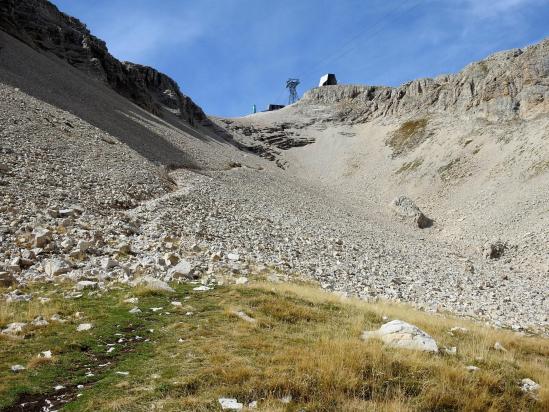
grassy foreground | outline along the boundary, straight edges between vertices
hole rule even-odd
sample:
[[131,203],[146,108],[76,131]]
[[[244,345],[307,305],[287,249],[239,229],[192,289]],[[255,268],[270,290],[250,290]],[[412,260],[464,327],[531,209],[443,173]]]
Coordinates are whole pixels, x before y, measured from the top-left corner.
[[[31,321],[38,314],[47,318],[56,312],[68,321],[29,329],[23,339],[0,336],[0,411],[19,410],[14,406],[23,402],[39,402],[55,396],[68,402],[61,407],[68,411],[220,411],[218,397],[235,398],[246,406],[255,400],[259,411],[436,411],[441,410],[494,411],[549,410],[549,342],[544,338],[524,337],[511,332],[491,329],[461,320],[419,312],[404,306],[366,303],[329,294],[307,285],[258,283],[247,286],[227,286],[204,292],[195,292],[190,285],[178,285],[174,294],[157,294],[145,289],[124,288],[106,293],[86,292],[82,298],[66,301],[61,298],[62,286],[37,286],[33,291],[52,299],[44,305],[36,302],[10,304],[0,303],[0,328],[13,321]],[[457,355],[441,354],[436,355],[389,348],[376,341],[362,342],[359,337],[364,329],[377,329],[383,322],[383,316],[407,321],[424,329],[436,339],[440,347],[458,347]],[[536,399],[520,390],[519,383],[522,378],[530,378],[543,386]],[[76,332],[76,325],[88,321],[95,326],[89,331]],[[9,368],[16,363],[24,365],[26,370],[14,374]],[[466,327],[469,331],[450,334],[449,329],[456,326]],[[36,357],[45,350],[52,350],[52,359]],[[130,297],[139,297],[136,305],[123,302]],[[508,351],[493,350],[496,340]],[[142,313],[130,314],[128,310],[137,305]],[[481,368],[473,373],[466,369],[469,364]],[[172,306],[171,301],[180,301],[182,306]],[[242,319],[242,312],[254,320]],[[57,384],[65,387],[56,391]]]

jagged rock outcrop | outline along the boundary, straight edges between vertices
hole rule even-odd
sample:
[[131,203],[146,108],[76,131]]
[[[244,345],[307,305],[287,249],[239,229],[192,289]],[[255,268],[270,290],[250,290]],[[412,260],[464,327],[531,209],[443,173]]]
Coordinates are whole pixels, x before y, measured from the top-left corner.
[[277,161],[277,165],[284,170],[285,164],[276,157],[281,154],[281,150],[287,150],[292,148],[305,146],[309,144],[314,143],[314,139],[300,134],[295,130],[305,128],[305,124],[291,124],[283,122],[264,127],[256,126],[244,126],[239,123],[229,119],[221,119],[220,123],[224,129],[229,131],[231,135],[244,136],[252,139],[257,144],[241,144],[241,148],[252,152],[262,157],[272,161]]
[[549,112],[549,39],[523,49],[515,49],[494,54],[483,60],[469,65],[456,75],[445,75],[430,79],[415,80],[395,88],[382,86],[345,85],[311,89],[297,105],[302,107],[312,104],[336,105],[338,110],[333,116],[337,119],[348,122],[359,122],[387,116],[409,116],[415,113],[434,113],[449,112],[468,115],[489,120],[529,119]]
[[182,94],[177,83],[169,77],[150,67],[119,61],[110,54],[104,41],[92,35],[86,26],[77,19],[60,12],[57,7],[46,0],[5,0],[0,3],[0,29],[22,41],[34,49],[50,52],[91,76],[106,83],[117,92],[146,110],[158,116],[162,116],[165,110],[173,113],[192,124],[196,122],[209,122],[203,111],[188,97]]

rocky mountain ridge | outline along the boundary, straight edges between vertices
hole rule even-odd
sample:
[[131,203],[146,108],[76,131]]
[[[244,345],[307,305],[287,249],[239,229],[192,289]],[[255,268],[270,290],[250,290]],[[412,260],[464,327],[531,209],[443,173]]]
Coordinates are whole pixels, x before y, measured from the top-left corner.
[[[311,104],[337,105],[339,119],[351,122],[362,122],[381,117],[409,115],[417,112],[448,113],[473,116],[491,121],[521,119],[528,119],[543,114],[549,113],[549,38],[539,43],[522,49],[515,49],[496,53],[483,60],[469,65],[455,75],[445,75],[430,79],[418,79],[396,87],[351,85],[318,87],[308,91],[297,105],[298,107]],[[354,107],[348,106],[351,101]]]
[[345,122],[358,123],[389,116],[409,116],[415,113],[447,113],[465,115],[492,121],[504,120],[531,119],[542,114],[549,114],[549,38],[523,49],[515,49],[496,53],[481,61],[470,64],[457,74],[415,80],[394,88],[385,86],[349,85],[328,86],[315,88],[305,93],[302,99],[296,104],[297,109],[312,105],[322,105],[335,106],[334,118]]
[[[498,52],[480,61],[472,63],[456,74],[414,80],[397,87],[361,85],[335,85],[314,88],[306,92],[297,103],[275,112],[260,114],[239,119],[219,119],[218,123],[246,146],[255,148],[255,152],[272,161],[282,168],[288,168],[289,164],[283,155],[291,149],[315,144],[315,136],[321,131],[337,127],[370,125],[377,122],[392,129],[392,135],[387,137],[387,145],[392,148],[394,157],[402,154],[403,150],[417,147],[440,129],[461,128],[464,141],[490,127],[495,136],[500,134],[513,135],[517,128],[533,128],[542,129],[549,110],[549,38],[525,48]],[[357,133],[349,131],[342,133],[352,135]],[[506,140],[510,137],[497,137]]]
[[56,6],[46,0],[6,0],[0,6],[0,28],[36,50],[50,52],[93,78],[104,82],[117,92],[151,113],[161,117],[168,111],[193,124],[198,121],[210,124],[202,109],[180,91],[178,84],[168,76],[150,67],[118,60],[110,54],[105,42],[91,34],[86,25],[75,18],[62,13]]

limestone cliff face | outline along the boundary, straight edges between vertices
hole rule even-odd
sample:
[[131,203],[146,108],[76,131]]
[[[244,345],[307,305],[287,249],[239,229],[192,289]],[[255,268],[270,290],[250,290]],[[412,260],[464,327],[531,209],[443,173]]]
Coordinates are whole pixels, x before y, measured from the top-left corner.
[[549,38],[537,44],[523,49],[516,49],[494,54],[486,59],[469,65],[457,74],[441,76],[433,79],[419,79],[397,87],[346,85],[315,88],[306,93],[298,105],[302,107],[311,104],[335,105],[337,109],[335,117],[343,121],[366,121],[376,118],[388,116],[406,116],[421,113],[446,112],[494,120],[526,119],[549,113]]
[[108,84],[114,90],[155,115],[162,116],[166,110],[191,123],[198,122],[208,122],[207,118],[200,107],[195,104],[190,98],[182,94],[177,84],[174,80],[152,68],[118,60],[109,53],[105,42],[92,35],[85,25],[78,20],[61,12],[52,4],[46,0],[1,0],[0,5],[0,29],[38,50],[50,52],[91,76]]

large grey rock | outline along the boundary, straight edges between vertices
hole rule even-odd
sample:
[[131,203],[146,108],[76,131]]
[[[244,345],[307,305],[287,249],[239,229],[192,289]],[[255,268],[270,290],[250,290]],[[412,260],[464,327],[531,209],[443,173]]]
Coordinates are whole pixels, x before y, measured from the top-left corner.
[[1,331],[2,335],[3,334],[14,336],[21,334],[24,330],[27,325],[26,323],[18,322],[15,322],[8,324],[6,328]]
[[98,282],[92,281],[88,281],[84,280],[76,283],[75,288],[80,291],[87,289],[97,289],[98,287]]
[[237,401],[236,399],[232,398],[219,398],[218,401],[219,402],[222,409],[223,410],[242,410],[243,408],[243,404]]
[[328,73],[328,74],[323,75],[320,79],[319,83],[319,87],[328,86],[332,86],[337,85],[337,80],[335,74]]
[[16,278],[11,273],[5,272],[0,272],[0,287],[9,287],[15,285],[17,282]]
[[540,389],[542,385],[540,385],[534,381],[528,378],[521,379],[521,383],[520,387],[523,392],[533,394],[535,395]]
[[174,292],[174,289],[170,287],[167,283],[163,281],[149,276],[144,276],[146,277],[141,278],[134,282],[134,285],[143,285],[153,290],[163,291],[170,292]]
[[432,220],[426,217],[413,201],[409,198],[405,196],[399,196],[392,201],[390,205],[391,209],[400,217],[410,221],[416,226],[420,228],[426,228],[431,226],[433,222]]
[[34,247],[38,248],[42,248],[46,246],[52,239],[52,233],[50,230],[43,228],[37,228],[33,230]]
[[93,324],[89,323],[82,323],[77,326],[76,331],[78,331],[78,332],[91,330],[93,328]]
[[491,241],[487,242],[483,245],[482,252],[483,250],[483,256],[487,259],[496,259],[500,258],[504,254],[507,247],[506,243],[500,240]]
[[176,266],[168,271],[168,275],[170,279],[193,279],[192,271],[193,273],[193,267],[189,261],[185,260],[181,260]]
[[392,347],[409,349],[430,352],[438,352],[438,347],[436,342],[432,337],[422,330],[415,326],[406,322],[399,320],[393,320],[381,326],[380,330],[372,331],[365,331],[362,336],[363,341],[373,338],[379,338],[386,344]]
[[51,276],[55,276],[63,274],[69,272],[71,268],[68,263],[61,259],[57,258],[53,258],[46,261],[44,265],[44,269],[45,273]]

